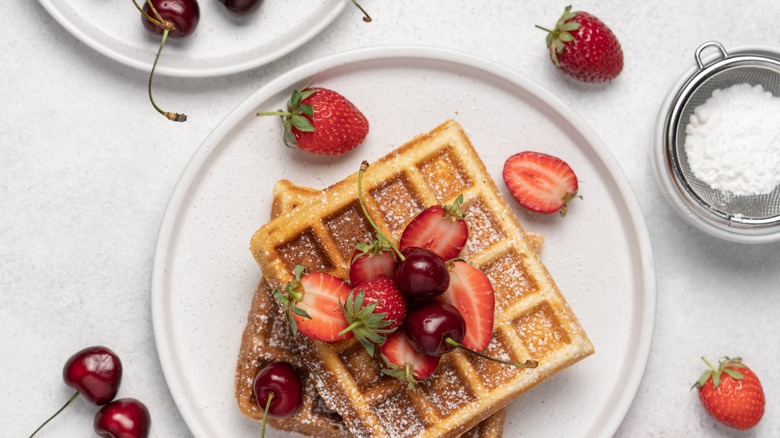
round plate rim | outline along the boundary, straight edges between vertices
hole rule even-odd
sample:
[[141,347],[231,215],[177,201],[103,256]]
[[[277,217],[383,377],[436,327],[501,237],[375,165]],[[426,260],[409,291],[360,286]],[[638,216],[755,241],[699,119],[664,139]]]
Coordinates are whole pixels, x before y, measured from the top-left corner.
[[203,166],[222,140],[248,112],[283,89],[302,83],[315,74],[352,63],[400,58],[413,58],[447,62],[474,68],[509,81],[541,99],[562,116],[585,138],[612,178],[633,224],[642,276],[642,319],[638,323],[638,343],[636,347],[635,363],[628,374],[626,387],[598,434],[608,436],[613,435],[622,422],[637,392],[646,368],[652,342],[656,307],[656,286],[655,267],[649,235],[640,207],[628,181],[614,158],[594,131],[558,97],[521,75],[490,60],[454,50],[423,46],[398,45],[365,48],[343,52],[318,59],[288,71],[257,90],[228,114],[203,141],[184,170],[172,193],[162,219],[154,254],[151,288],[152,321],[158,356],[170,391],[185,421],[196,436],[205,436],[200,425],[195,423],[196,415],[180,384],[174,377],[174,365],[169,358],[171,351],[165,319],[164,286],[168,254],[166,250],[175,236],[174,227],[189,189]]

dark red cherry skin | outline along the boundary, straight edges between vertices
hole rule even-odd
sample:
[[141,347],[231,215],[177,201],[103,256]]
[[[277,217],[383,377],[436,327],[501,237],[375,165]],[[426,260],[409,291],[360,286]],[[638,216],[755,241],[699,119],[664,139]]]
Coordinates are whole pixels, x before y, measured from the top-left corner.
[[273,392],[274,395],[269,408],[268,415],[277,418],[284,418],[294,415],[302,405],[302,383],[299,375],[290,363],[284,362],[275,362],[267,365],[260,370],[254,381],[254,393],[259,407],[264,411],[269,397]]
[[259,7],[263,0],[218,0],[224,4],[229,11],[237,15],[244,15],[249,13],[253,11]]
[[85,398],[96,405],[104,405],[113,400],[117,393],[122,379],[122,365],[117,355],[110,349],[100,346],[93,346],[84,349],[76,353],[68,359],[63,369],[63,378],[66,384],[74,388]]
[[449,338],[459,344],[465,335],[466,331],[465,321],[461,313],[452,305],[440,302],[430,302],[415,308],[408,312],[404,321],[404,330],[413,348],[422,353],[433,356],[440,356],[458,347],[447,343],[445,339]]
[[96,414],[93,424],[94,429],[97,434],[102,437],[117,438],[148,438],[151,427],[151,418],[147,407],[141,402],[133,398],[123,398],[112,402],[106,405]]
[[450,280],[449,273],[444,260],[435,253],[427,249],[418,247],[408,247],[401,251],[405,259],[399,264],[394,276],[394,280],[399,290],[410,298],[428,298],[440,295],[448,288]]
[[[175,25],[176,29],[168,34],[171,37],[175,37],[180,38],[188,36],[194,32],[200,19],[200,10],[197,0],[152,0],[152,3],[163,19],[171,22]],[[142,21],[144,26],[149,32],[159,35],[163,34],[163,29],[142,16]],[[148,3],[144,0],[143,10],[152,17],[155,17],[150,8]]]

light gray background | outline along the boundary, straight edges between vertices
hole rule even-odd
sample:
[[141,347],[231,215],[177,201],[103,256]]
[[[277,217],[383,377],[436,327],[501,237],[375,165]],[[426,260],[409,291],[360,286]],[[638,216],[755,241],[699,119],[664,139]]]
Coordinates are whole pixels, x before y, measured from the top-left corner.
[[[777,310],[780,304],[780,243],[752,246],[718,241],[682,222],[666,203],[654,181],[649,149],[659,107],[668,90],[693,63],[693,51],[703,41],[716,40],[728,47],[748,45],[780,45],[776,30],[780,4],[773,0],[749,2],[668,0],[628,4],[618,1],[582,1],[574,7],[597,15],[617,33],[627,62],[621,76],[609,85],[591,86],[576,83],[556,72],[547,58],[543,34],[532,24],[553,25],[566,3],[543,1],[362,1],[376,21],[366,25],[351,6],[317,38],[278,61],[245,73],[210,79],[157,78],[155,96],[165,108],[187,112],[191,120],[184,124],[169,123],[152,110],[146,96],[147,74],[105,58],[70,35],[35,1],[9,1],[0,19],[0,71],[3,94],[0,103],[0,367],[0,436],[27,436],[72,393],[61,381],[62,364],[73,352],[87,345],[108,344],[122,357],[126,376],[119,395],[141,398],[153,412],[153,437],[190,436],[165,385],[154,344],[150,310],[149,284],[156,233],[168,198],[183,168],[206,135],[234,107],[270,79],[302,63],[347,49],[392,44],[415,44],[449,48],[480,55],[519,72],[559,96],[589,123],[621,165],[643,209],[654,251],[658,286],[655,334],[647,370],[632,407],[618,431],[618,436],[780,436],[780,384]],[[691,386],[702,370],[701,354],[713,359],[723,355],[741,355],[761,378],[767,395],[767,412],[758,427],[743,435],[720,426],[704,413]],[[80,400],[39,434],[43,437],[90,436],[94,407]],[[117,3],[117,13],[134,14],[130,1]]]

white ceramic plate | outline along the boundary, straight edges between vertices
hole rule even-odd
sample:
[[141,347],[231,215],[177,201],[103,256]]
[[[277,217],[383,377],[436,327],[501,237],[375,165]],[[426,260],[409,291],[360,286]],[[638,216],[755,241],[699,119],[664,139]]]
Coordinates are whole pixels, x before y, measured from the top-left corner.
[[[167,382],[183,417],[196,436],[257,437],[260,425],[241,416],[233,396],[233,376],[241,333],[260,272],[248,249],[249,238],[269,217],[272,185],[282,177],[306,186],[322,188],[357,170],[362,160],[374,160],[404,142],[452,117],[463,125],[507,199],[511,199],[500,179],[503,163],[510,154],[531,148],[564,158],[578,173],[582,198],[571,203],[568,216],[530,214],[515,208],[527,230],[546,235],[542,257],[595,345],[596,354],[544,382],[510,406],[506,427],[507,436],[609,436],[616,430],[629,407],[643,375],[651,342],[655,304],[655,281],[652,254],[644,221],[627,181],[599,139],[572,111],[548,92],[520,76],[491,62],[454,52],[428,48],[394,47],[361,50],[324,58],[288,72],[256,92],[226,117],[203,143],[181,177],[164,216],[155,255],[152,288],[153,321],[158,351]],[[364,112],[372,126],[364,144],[345,156],[328,159],[282,146],[280,121],[275,117],[257,118],[256,111],[283,108],[291,89],[309,81],[342,92]]]
[[[301,1],[264,1],[260,8],[247,17],[237,18],[230,14],[222,4],[215,0],[199,0],[201,18],[195,33],[181,40],[169,38],[157,67],[156,74],[181,77],[206,77],[236,73],[266,64],[296,49],[319,33],[337,17],[346,5],[346,0],[306,0],[304,8]],[[93,0],[38,0],[48,12],[68,31],[90,47],[115,60],[143,71],[150,71],[161,37],[149,34],[142,26],[140,14],[130,0],[97,1]],[[137,0],[141,6],[145,0]]]

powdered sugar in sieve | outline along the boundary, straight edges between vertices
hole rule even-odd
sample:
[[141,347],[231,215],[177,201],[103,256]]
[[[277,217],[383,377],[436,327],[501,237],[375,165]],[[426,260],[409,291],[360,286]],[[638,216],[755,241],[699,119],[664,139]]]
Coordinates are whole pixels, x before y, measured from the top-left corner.
[[729,192],[735,195],[758,195],[771,193],[780,183],[780,97],[775,97],[760,84],[740,83],[721,89],[715,89],[705,103],[695,108],[685,129],[686,135],[685,150],[691,170],[696,177],[714,189]]
[[[665,123],[665,155],[671,178],[685,201],[695,212],[708,222],[720,227],[731,229],[739,228],[749,232],[780,226],[780,123],[780,60],[760,52],[728,54],[720,43],[711,42],[701,45],[696,52],[696,59],[699,69],[682,87],[673,101]],[[701,51],[710,47],[718,48],[723,57],[706,65],[701,58]]]

